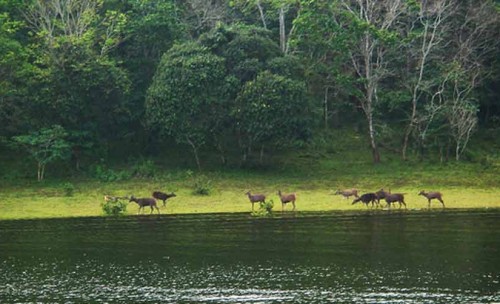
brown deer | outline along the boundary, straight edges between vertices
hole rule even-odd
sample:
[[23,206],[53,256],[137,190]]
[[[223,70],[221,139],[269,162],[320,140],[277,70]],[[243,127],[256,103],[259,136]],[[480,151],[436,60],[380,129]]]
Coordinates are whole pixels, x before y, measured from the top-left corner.
[[176,194],[173,192],[172,192],[169,194],[158,191],[156,191],[152,193],[153,198],[164,201],[163,202],[163,207],[167,206],[166,205],[166,200],[173,197],[176,197]]
[[352,203],[352,205],[356,204],[356,203],[361,201],[362,203],[366,204],[366,208],[367,207],[371,201],[372,207],[372,209],[377,201],[377,195],[374,193],[367,193],[360,196],[360,197],[355,199]]
[[406,204],[404,201],[404,194],[400,193],[395,193],[393,194],[388,194],[385,198],[389,208],[391,207],[391,203],[398,202],[400,208],[404,205],[406,210],[407,207]]
[[248,197],[252,205],[252,211],[254,211],[254,203],[265,203],[266,196],[262,194],[256,194],[252,195],[249,190],[246,194]]
[[278,194],[282,203],[282,213],[284,210],[285,203],[286,204],[291,202],[293,206],[293,210],[291,211],[294,211],[296,207],[295,203],[296,199],[296,195],[295,193],[283,195],[281,191],[279,189]]
[[432,199],[436,199],[441,202],[441,203],[444,209],[446,207],[442,198],[442,194],[439,192],[430,192],[426,193],[423,189],[422,191],[420,191],[419,195],[421,195],[427,198],[428,200],[428,206],[429,210],[431,206],[431,201]]
[[375,193],[377,197],[377,204],[380,205],[380,201],[381,199],[385,199],[389,194],[391,194],[390,190],[388,191],[383,190],[385,189],[381,189]]
[[335,195],[341,195],[346,199],[347,199],[351,196],[355,196],[356,198],[360,197],[358,195],[358,190],[353,188],[354,189],[338,190],[335,193]]
[[160,213],[160,211],[158,207],[157,206],[156,200],[153,198],[136,198],[133,196],[131,196],[129,202],[134,202],[138,204],[139,205],[138,214],[139,214],[141,209],[142,209],[146,206],[150,206],[151,210],[150,214],[152,214],[155,207],[159,215]]

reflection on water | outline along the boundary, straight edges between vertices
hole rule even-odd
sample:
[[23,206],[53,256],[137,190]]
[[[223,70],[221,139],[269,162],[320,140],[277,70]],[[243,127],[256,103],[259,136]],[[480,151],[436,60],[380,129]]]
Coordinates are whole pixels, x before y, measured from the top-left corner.
[[292,216],[270,219],[254,219],[246,215],[153,216],[117,218],[98,218],[14,221],[0,221],[0,303],[115,303],[119,302],[180,303],[487,303],[500,302],[500,211],[407,212],[325,213]]

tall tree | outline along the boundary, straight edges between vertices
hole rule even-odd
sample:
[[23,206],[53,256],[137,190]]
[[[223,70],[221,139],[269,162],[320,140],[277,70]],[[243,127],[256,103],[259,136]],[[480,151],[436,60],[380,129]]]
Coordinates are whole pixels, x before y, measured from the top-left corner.
[[123,103],[123,97],[129,86],[128,75],[109,54],[123,39],[122,31],[126,23],[125,14],[103,9],[103,1],[91,0],[33,0],[25,11],[25,17],[34,35],[33,48],[38,66],[42,69],[45,76],[38,85],[40,92],[37,97],[37,107],[40,126],[47,120],[63,125],[67,130],[87,130],[105,139],[118,134],[119,123],[124,121],[123,117],[127,116],[127,110]]
[[201,170],[201,162],[198,150],[210,140],[210,134],[213,130],[214,120],[219,117],[212,114],[213,109],[224,109],[216,105],[221,99],[220,89],[223,85],[225,74],[223,59],[211,53],[207,48],[194,43],[187,43],[175,46],[164,55],[147,95],[146,104],[146,113],[149,125],[159,130],[162,134],[172,136],[179,143],[189,145],[193,152],[197,167]]
[[10,136],[28,131],[31,126],[31,122],[29,118],[32,117],[30,102],[33,93],[32,89],[40,73],[36,66],[32,64],[29,47],[27,45],[27,35],[24,29],[25,25],[19,13],[22,8],[22,3],[14,1],[0,1],[0,93],[0,120],[2,123],[0,126],[0,136]]
[[367,120],[369,139],[374,163],[380,162],[380,154],[377,139],[375,113],[378,101],[378,93],[381,83],[391,72],[390,62],[387,57],[389,52],[397,46],[392,45],[398,42],[400,20],[405,14],[407,9],[406,0],[339,0],[339,13],[338,20],[339,24],[344,23],[346,29],[356,33],[356,40],[353,40],[350,49],[350,56],[352,67],[359,78],[361,87],[359,101]]
[[264,147],[291,147],[298,141],[308,140],[311,135],[310,107],[306,97],[305,83],[265,71],[260,74],[254,81],[247,82],[240,93],[237,100],[237,107],[234,113],[238,122],[238,128],[241,135],[240,140],[244,142],[243,161],[250,154],[255,146],[260,147],[260,162],[264,155]]

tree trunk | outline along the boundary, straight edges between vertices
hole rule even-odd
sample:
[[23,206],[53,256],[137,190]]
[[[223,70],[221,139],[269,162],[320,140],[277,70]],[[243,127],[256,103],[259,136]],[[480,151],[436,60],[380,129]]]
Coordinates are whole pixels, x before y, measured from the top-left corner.
[[42,166],[41,162],[38,162],[37,178],[38,181],[41,181],[42,179]]
[[280,43],[280,47],[283,53],[285,53],[286,49],[286,44],[285,25],[285,10],[283,5],[279,10],[279,27]]
[[375,136],[375,132],[373,122],[373,115],[371,112],[367,114],[368,116],[369,131],[370,143],[372,151],[373,161],[375,163],[379,163],[380,161],[380,155],[376,141]]
[[193,152],[197,166],[198,170],[201,171],[201,165],[198,153],[198,150],[196,146],[193,141],[192,141],[188,138],[186,138],[187,142],[189,143],[193,150]]
[[262,145],[260,151],[260,164],[264,163],[263,162],[264,154],[264,145]]
[[256,3],[257,7],[259,11],[260,16],[264,29],[267,29],[267,25],[266,23],[265,16],[260,0],[257,0]]
[[327,87],[325,87],[324,104],[324,127],[326,131],[328,128],[328,94],[329,88]]

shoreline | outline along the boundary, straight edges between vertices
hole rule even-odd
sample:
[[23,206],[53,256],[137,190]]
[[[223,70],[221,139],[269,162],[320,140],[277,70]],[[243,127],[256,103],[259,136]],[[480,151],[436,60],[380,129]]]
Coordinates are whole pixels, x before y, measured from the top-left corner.
[[460,214],[465,213],[500,212],[500,205],[493,207],[455,208],[410,208],[406,209],[392,208],[369,208],[364,210],[352,209],[334,209],[319,211],[274,211],[271,215],[265,216],[260,216],[252,215],[252,212],[239,211],[233,212],[219,212],[199,213],[195,212],[177,213],[155,213],[151,214],[147,213],[140,214],[128,213],[118,216],[98,215],[76,216],[35,217],[9,218],[4,218],[0,217],[0,222],[19,221],[61,220],[69,220],[100,219],[104,220],[109,219],[155,219],[179,219],[193,217],[218,219],[231,217],[232,218],[244,218],[250,220],[270,220],[293,219],[309,219],[319,217],[368,216],[410,215],[441,214],[450,214],[455,213]]

